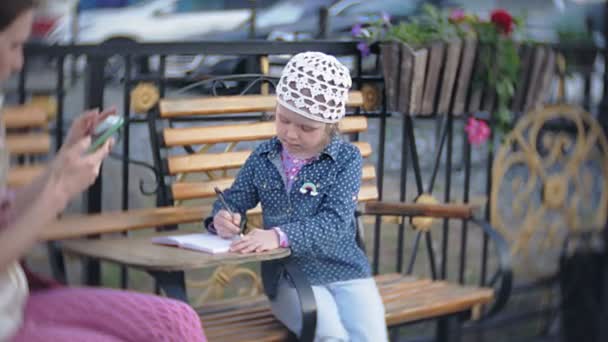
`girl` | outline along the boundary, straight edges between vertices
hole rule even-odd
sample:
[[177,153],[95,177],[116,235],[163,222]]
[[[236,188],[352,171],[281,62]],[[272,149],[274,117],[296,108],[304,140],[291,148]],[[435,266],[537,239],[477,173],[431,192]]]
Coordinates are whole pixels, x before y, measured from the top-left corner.
[[[186,304],[160,297],[129,292],[103,289],[69,288],[33,277],[25,273],[18,262],[36,242],[41,231],[57,217],[71,199],[90,186],[98,174],[100,165],[111,149],[112,141],[108,142],[94,153],[84,154],[91,141],[90,135],[96,125],[113,111],[102,113],[90,111],[75,120],[57,157],[40,177],[17,193],[6,190],[6,177],[9,166],[8,154],[4,141],[4,129],[0,126],[0,341],[108,341],[204,341],[200,321],[196,313]],[[23,66],[22,47],[28,36],[32,25],[34,0],[0,1],[0,83],[5,81]]]
[[[233,218],[217,201],[214,205],[213,218],[206,220],[208,230],[228,239],[239,234],[241,216],[260,202],[263,210],[264,229],[255,229],[232,244],[231,251],[247,253],[270,250],[280,247],[290,247],[294,260],[307,276],[312,285],[318,309],[315,340],[350,341],[387,341],[383,305],[364,253],[357,245],[354,215],[362,172],[362,158],[357,148],[337,136],[337,123],[345,114],[345,106],[351,84],[350,71],[333,57],[317,52],[306,52],[294,56],[285,67],[277,87],[276,128],[277,136],[263,143],[254,151],[238,174],[232,187],[225,192],[225,200],[235,213]],[[295,335],[300,335],[302,322],[296,291],[288,277],[274,264],[264,263],[261,269],[266,292],[270,299],[273,312]]]

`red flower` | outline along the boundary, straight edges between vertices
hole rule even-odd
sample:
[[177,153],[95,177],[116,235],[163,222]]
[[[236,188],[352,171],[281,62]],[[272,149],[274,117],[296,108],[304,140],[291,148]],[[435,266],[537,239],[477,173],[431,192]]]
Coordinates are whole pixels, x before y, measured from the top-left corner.
[[491,20],[498,28],[501,32],[508,35],[513,31],[514,27],[514,22],[513,18],[509,12],[503,9],[497,9],[492,12],[491,16]]
[[491,131],[489,127],[485,121],[476,119],[472,117],[470,117],[467,124],[464,129],[468,136],[469,143],[476,146],[481,144],[485,142],[489,138]]

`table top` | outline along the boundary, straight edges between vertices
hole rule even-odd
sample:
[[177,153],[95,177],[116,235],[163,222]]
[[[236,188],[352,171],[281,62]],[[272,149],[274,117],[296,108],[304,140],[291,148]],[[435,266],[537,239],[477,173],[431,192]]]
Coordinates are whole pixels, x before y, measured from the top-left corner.
[[181,248],[155,244],[151,242],[151,237],[165,235],[178,235],[182,232],[164,232],[152,235],[132,237],[116,237],[97,239],[83,239],[62,241],[61,244],[65,252],[112,262],[147,271],[182,271],[212,267],[228,264],[237,264],[285,258],[290,255],[290,250],[285,248],[264,252],[244,254],[236,253],[224,253],[214,254],[189,250]]

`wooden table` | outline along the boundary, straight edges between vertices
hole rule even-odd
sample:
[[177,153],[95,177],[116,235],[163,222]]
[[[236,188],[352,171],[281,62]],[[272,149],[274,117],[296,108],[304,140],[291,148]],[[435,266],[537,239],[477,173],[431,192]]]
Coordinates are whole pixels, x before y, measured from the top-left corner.
[[184,274],[185,271],[229,264],[236,264],[284,258],[290,256],[290,250],[283,248],[266,252],[246,254],[230,253],[213,254],[188,250],[180,248],[155,244],[150,241],[153,236],[166,235],[178,235],[180,232],[165,232],[153,235],[134,237],[119,237],[115,238],[66,240],[61,242],[63,250],[68,253],[115,263],[131,267],[145,271],[152,275],[168,297],[187,301],[187,297]]

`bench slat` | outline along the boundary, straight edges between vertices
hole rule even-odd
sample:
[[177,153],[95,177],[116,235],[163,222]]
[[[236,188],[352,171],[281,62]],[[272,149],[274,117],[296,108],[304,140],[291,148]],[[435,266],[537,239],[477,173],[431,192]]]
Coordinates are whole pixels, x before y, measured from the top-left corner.
[[352,144],[356,146],[360,151],[361,154],[363,158],[365,158],[369,157],[372,153],[372,148],[370,144],[366,142],[360,141],[356,141],[358,142],[352,142]]
[[225,189],[230,187],[234,181],[234,177],[226,177],[213,180],[201,182],[174,182],[171,186],[171,191],[172,195],[175,200],[188,200],[200,198],[208,198],[216,196],[214,189],[216,186],[221,189]]
[[[189,200],[201,198],[210,198],[216,196],[214,189],[217,185],[220,189],[225,189],[230,187],[234,181],[234,177],[225,177],[212,180],[199,182],[174,182],[171,186],[171,191],[172,195],[175,200]],[[375,179],[375,167],[370,164],[363,165],[363,171],[362,180],[367,181]]]
[[376,179],[376,177],[375,166],[370,164],[364,164],[362,170],[362,180],[367,181]]
[[[276,105],[276,95],[244,95],[240,96],[223,96],[199,98],[167,99],[162,99],[159,105],[161,118],[170,118],[183,116],[200,115],[210,115],[259,112],[274,112]],[[363,97],[360,91],[350,91],[347,106],[352,107],[359,107],[363,105]]]
[[[400,323],[451,314],[471,309],[476,306],[489,303],[492,299],[493,293],[492,289],[467,288],[456,285],[447,285],[437,289],[428,289],[427,292],[421,291],[418,295],[409,297],[408,300],[403,300],[403,297],[392,304],[385,305],[387,313],[386,318],[388,325],[395,325]],[[419,297],[420,293],[424,293],[424,296]],[[452,295],[446,296],[447,293]]]
[[[237,151],[237,152],[211,153],[173,156],[167,158],[168,162],[169,172],[172,176],[181,173],[203,172],[208,171],[232,169],[241,167],[252,152],[250,151]],[[358,141],[352,144],[358,147],[363,157],[367,157],[372,154],[372,149],[370,143]]]
[[3,120],[6,128],[9,129],[34,128],[41,128],[46,126],[48,122],[48,116],[44,109],[34,105],[25,105],[21,106],[12,106],[3,108],[2,120]]
[[174,156],[168,158],[169,174],[174,175],[181,173],[201,172],[208,171],[221,170],[238,168],[242,166],[251,153],[251,151],[239,151],[237,152],[213,153],[186,155]]
[[369,185],[362,185],[359,194],[359,202],[364,202],[376,200],[379,198],[377,187],[374,183]]
[[236,330],[248,329],[254,330],[260,326],[269,325],[275,325],[276,321],[274,317],[268,315],[263,312],[252,315],[238,315],[220,320],[216,320],[209,328],[205,328],[205,332],[213,333],[215,329],[216,330],[220,330],[221,333],[227,325]]
[[271,314],[267,314],[267,315],[271,321],[265,325],[241,328],[242,327],[234,328],[231,327],[226,330],[226,326],[222,326],[223,329],[211,330],[208,334],[204,321],[202,322],[205,330],[205,335],[209,341],[235,342],[250,341],[261,341],[265,342],[276,341],[287,341],[288,332],[281,323],[276,320]]
[[209,214],[209,206],[180,206],[178,207],[162,207],[146,209],[134,209],[127,211],[111,211],[99,214],[83,215],[73,215],[67,216],[49,225],[46,229],[42,230],[39,238],[41,241],[77,238],[92,234],[114,233],[129,230],[154,227],[184,223],[201,222],[205,215]]
[[[177,128],[168,128],[163,131],[164,142],[166,146],[171,147],[189,145],[212,144],[229,142],[252,141],[268,139],[276,135],[275,123],[271,121],[266,122],[261,122],[238,124],[215,126],[208,126]],[[367,119],[362,116],[349,116],[342,120],[339,125],[341,133],[348,134],[353,133],[362,132],[367,130]]]
[[32,154],[45,154],[50,151],[51,141],[50,137],[48,133],[28,133],[26,134],[7,134],[6,139],[6,143],[11,155]]
[[[374,277],[385,304],[387,325],[392,326],[455,313],[470,310],[479,305],[487,304],[493,298],[493,289],[487,288],[467,287],[442,281],[433,281],[429,279],[418,279],[408,276],[392,273]],[[240,308],[234,304],[239,303],[234,299],[228,300],[225,310],[221,310],[221,303],[211,304],[212,312],[206,312],[206,307],[199,310],[202,321],[205,325],[205,332],[210,342],[227,340],[232,341],[248,340],[255,334],[255,340],[262,341],[271,341],[274,334],[287,333],[285,328],[274,318],[269,306],[268,300],[262,296],[243,299],[252,306]],[[271,319],[275,320],[278,324],[272,325]],[[238,322],[239,326],[235,326],[234,322]]]
[[46,165],[42,164],[37,164],[33,165],[15,166],[10,168],[7,181],[8,186],[14,188],[21,187],[30,183],[39,175],[46,169]]
[[[163,207],[144,209],[135,209],[127,211],[112,211],[98,214],[86,215],[73,215],[67,216],[51,224],[46,229],[42,231],[39,240],[43,241],[76,238],[88,235],[120,232],[124,231],[170,225],[197,222],[201,222],[204,217],[210,213],[210,208],[207,204],[200,206],[189,206]],[[375,186],[369,185],[361,187],[360,198],[361,201],[365,200]],[[261,214],[261,209],[259,206],[247,212],[251,215]]]
[[[358,197],[358,202],[362,203],[363,202],[377,200],[378,196],[377,189],[375,185],[362,185]],[[254,208],[248,211],[246,215],[261,215],[262,211],[261,206],[259,205]]]

